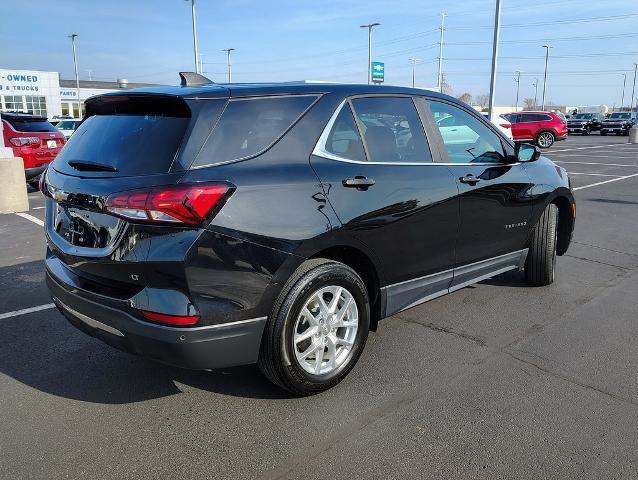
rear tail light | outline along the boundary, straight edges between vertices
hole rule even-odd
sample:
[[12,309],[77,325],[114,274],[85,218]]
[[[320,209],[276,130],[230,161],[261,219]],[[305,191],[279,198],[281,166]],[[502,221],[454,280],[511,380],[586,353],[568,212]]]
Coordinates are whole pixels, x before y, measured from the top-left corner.
[[147,311],[142,310],[141,313],[145,318],[154,322],[160,323],[168,325],[181,326],[191,326],[196,324],[199,320],[200,316],[196,315],[190,316],[180,316],[164,314],[155,312]]
[[500,123],[500,125],[502,128],[511,129],[512,125],[511,123]]
[[183,185],[155,188],[150,190],[125,192],[113,194],[106,199],[105,209],[115,215],[131,220],[152,223],[161,223],[199,225],[212,216],[225,202],[234,190],[233,186],[223,183]]
[[25,146],[40,145],[40,138],[36,137],[14,137],[9,139],[10,143],[15,146]]

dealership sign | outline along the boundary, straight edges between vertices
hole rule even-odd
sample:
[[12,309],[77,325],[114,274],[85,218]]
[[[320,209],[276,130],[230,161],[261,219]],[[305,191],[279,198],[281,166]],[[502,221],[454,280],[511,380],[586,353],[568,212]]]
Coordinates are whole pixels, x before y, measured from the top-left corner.
[[12,73],[7,73],[5,74],[0,74],[0,89],[4,91],[29,92],[36,92],[40,90],[39,83],[39,77],[34,74]]
[[384,72],[385,68],[383,62],[373,61],[375,62],[371,62],[371,73],[372,81],[376,83],[382,83],[384,80]]

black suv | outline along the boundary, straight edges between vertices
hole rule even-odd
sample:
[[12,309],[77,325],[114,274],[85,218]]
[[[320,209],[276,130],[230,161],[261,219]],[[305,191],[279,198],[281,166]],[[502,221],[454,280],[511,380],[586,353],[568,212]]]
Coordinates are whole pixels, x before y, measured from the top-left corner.
[[568,133],[580,133],[584,135],[588,135],[593,132],[601,129],[604,118],[604,115],[600,113],[577,113],[569,118],[567,121]]
[[568,250],[574,225],[575,205],[567,173],[528,145],[515,146],[475,110],[450,96],[401,87],[321,84],[208,84],[202,76],[184,75],[183,86],[114,92],[88,99],[85,118],[45,176],[42,186],[46,196],[46,279],[55,304],[73,325],[115,347],[173,365],[199,370],[255,363],[272,382],[296,394],[313,394],[335,385],[353,368],[365,345],[368,334],[385,317],[505,271],[523,269],[529,285],[547,285],[553,282],[556,258]]
[[602,135],[612,134],[621,135],[629,135],[629,130],[637,124],[637,115],[633,112],[615,112],[603,121],[600,133]]

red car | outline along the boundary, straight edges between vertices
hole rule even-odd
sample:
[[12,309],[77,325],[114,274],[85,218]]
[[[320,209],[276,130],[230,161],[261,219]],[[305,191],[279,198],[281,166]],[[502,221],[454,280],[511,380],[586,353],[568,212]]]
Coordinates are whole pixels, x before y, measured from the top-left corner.
[[1,113],[0,117],[3,125],[4,145],[13,149],[14,156],[23,158],[26,180],[32,186],[36,188],[40,175],[51,161],[55,158],[66,141],[64,135],[58,130],[44,117],[21,113]]
[[552,112],[531,112],[525,111],[505,114],[503,115],[512,125],[512,133],[515,142],[533,142],[541,148],[548,148],[552,146],[555,141],[565,140],[568,134],[566,122],[556,114]]

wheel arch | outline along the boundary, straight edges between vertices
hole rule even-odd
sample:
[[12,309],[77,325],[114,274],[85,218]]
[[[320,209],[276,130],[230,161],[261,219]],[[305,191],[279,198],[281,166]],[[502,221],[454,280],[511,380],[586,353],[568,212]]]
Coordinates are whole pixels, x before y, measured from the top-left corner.
[[565,196],[563,195],[557,195],[551,200],[550,204],[556,205],[558,212],[557,239],[557,255],[561,255],[565,254],[571,242],[575,221],[575,203]]

